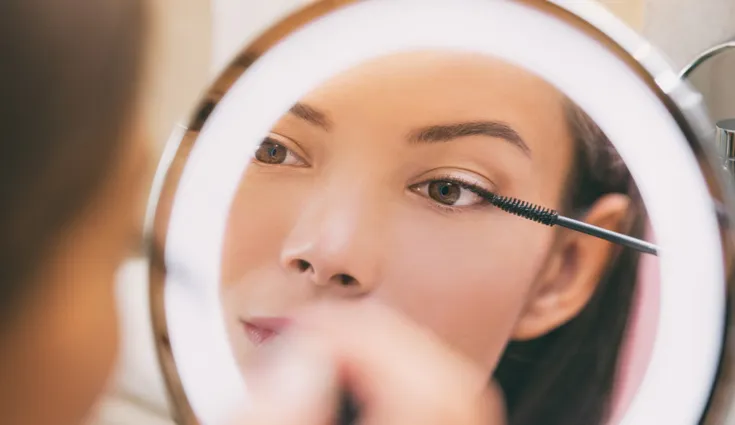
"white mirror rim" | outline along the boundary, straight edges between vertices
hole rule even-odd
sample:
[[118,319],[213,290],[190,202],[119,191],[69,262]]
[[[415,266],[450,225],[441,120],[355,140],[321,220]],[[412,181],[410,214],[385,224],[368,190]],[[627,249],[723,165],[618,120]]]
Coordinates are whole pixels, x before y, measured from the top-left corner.
[[585,33],[524,3],[508,1],[466,0],[371,0],[344,7],[296,31],[267,52],[239,78],[208,119],[190,155],[177,189],[167,235],[165,305],[170,341],[182,384],[194,412],[204,425],[218,425],[246,400],[246,389],[229,348],[220,309],[218,286],[222,242],[230,204],[245,166],[260,139],[289,107],[313,88],[338,73],[377,56],[415,49],[456,49],[493,55],[532,71],[559,88],[587,112],[614,143],[639,186],[661,249],[661,308],[652,357],[641,386],[622,423],[629,425],[659,423],[688,425],[697,423],[704,409],[716,373],[724,325],[725,292],[720,235],[705,181],[683,132],[658,95],[623,60]]

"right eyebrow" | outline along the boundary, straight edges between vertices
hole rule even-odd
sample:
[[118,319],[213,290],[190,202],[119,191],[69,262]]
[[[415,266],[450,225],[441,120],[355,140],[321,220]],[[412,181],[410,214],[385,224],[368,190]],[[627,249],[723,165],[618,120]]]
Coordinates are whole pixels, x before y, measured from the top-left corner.
[[497,121],[476,121],[472,122],[463,122],[444,125],[433,125],[415,130],[409,134],[409,141],[416,143],[426,143],[447,142],[465,137],[478,135],[501,139],[508,142],[520,150],[527,156],[531,157],[531,150],[521,136],[509,125],[505,123]]
[[289,113],[301,119],[319,127],[327,131],[331,130],[332,125],[331,121],[326,113],[304,103],[298,102],[290,108]]

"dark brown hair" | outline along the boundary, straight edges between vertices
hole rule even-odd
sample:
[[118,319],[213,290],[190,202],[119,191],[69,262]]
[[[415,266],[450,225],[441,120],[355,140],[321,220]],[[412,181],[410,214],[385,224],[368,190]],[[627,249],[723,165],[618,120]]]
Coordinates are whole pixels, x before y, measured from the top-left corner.
[[144,31],[144,8],[142,0],[67,0],[62,2],[39,0],[3,0],[0,5],[0,320],[6,321],[12,309],[17,307],[22,296],[35,288],[29,285],[29,277],[39,265],[61,232],[92,199],[113,164],[131,115],[141,68]]
[[[620,348],[625,334],[637,276],[638,254],[630,249],[618,249],[614,254],[603,277],[590,300],[576,317],[549,333],[533,340],[510,342],[495,372],[495,377],[503,389],[508,409],[510,425],[569,425],[573,424],[596,425],[603,424],[609,413],[610,401],[616,375]],[[645,213],[635,186],[625,166],[608,139],[590,117],[569,100],[565,106],[566,117],[575,148],[574,167],[567,186],[565,213],[575,215],[590,207],[599,198],[610,193],[628,194],[632,201],[626,225],[629,234],[641,238],[644,229]]]

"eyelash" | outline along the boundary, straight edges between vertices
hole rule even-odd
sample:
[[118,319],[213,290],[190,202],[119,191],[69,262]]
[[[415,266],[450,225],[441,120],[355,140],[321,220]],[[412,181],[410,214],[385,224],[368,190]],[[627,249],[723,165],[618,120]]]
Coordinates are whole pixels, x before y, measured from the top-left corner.
[[434,207],[438,209],[442,212],[457,213],[479,208],[483,208],[491,205],[488,200],[494,193],[482,187],[475,182],[456,176],[446,175],[444,176],[438,176],[414,185],[411,188],[416,191],[419,187],[433,183],[440,182],[444,182],[454,184],[464,190],[470,191],[482,200],[476,204],[469,206],[456,206],[444,204],[436,201],[427,196],[421,195]]

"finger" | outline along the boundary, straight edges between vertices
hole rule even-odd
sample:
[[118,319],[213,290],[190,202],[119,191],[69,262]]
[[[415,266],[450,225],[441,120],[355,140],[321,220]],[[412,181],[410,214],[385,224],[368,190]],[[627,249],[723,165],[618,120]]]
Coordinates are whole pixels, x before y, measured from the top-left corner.
[[485,407],[485,413],[488,419],[486,423],[488,425],[505,425],[507,422],[507,413],[504,395],[501,388],[497,383],[493,382],[486,391],[484,400],[485,400],[484,409]]
[[444,366],[431,375],[434,380],[439,374],[448,375],[469,385],[472,391],[479,392],[489,385],[489,375],[460,353],[451,350],[446,344],[429,331],[418,326],[410,320],[396,311],[379,303],[370,301],[357,303],[341,302],[324,303],[304,311],[295,318],[300,327],[321,339],[324,346],[330,345],[333,354],[349,360],[348,365],[355,366],[355,373],[362,375],[387,375],[397,380],[418,372],[416,378],[429,377],[424,371],[426,367],[439,364]]
[[321,339],[330,349],[340,365],[344,380],[364,407],[364,414],[368,423],[428,423],[487,424],[487,410],[484,394],[489,384],[489,376],[463,357],[451,351],[432,334],[419,328],[405,318],[388,308],[372,302],[350,303],[333,302],[310,309],[296,316],[297,325]]
[[328,349],[314,340],[299,334],[291,334],[262,348],[247,375],[246,380],[252,408],[233,421],[233,425],[327,425],[334,423],[334,415],[337,407],[338,389],[336,364]]

